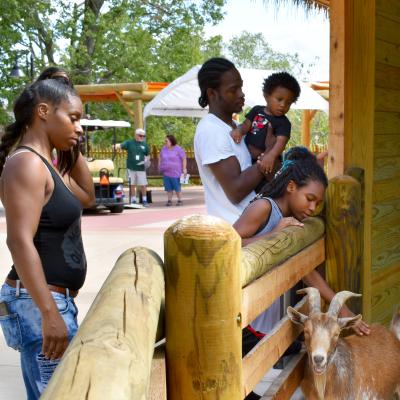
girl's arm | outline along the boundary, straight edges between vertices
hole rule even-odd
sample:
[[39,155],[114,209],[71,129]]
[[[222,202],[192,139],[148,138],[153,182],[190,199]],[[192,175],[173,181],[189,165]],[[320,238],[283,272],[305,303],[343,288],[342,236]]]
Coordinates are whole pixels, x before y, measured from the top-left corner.
[[68,345],[68,335],[66,326],[59,312],[46,282],[40,258],[33,242],[37,229],[43,205],[50,195],[46,189],[47,182],[52,182],[49,172],[41,160],[35,154],[25,153],[9,159],[2,175],[2,200],[5,210],[7,226],[7,244],[11,253],[14,264],[19,277],[40,311],[42,318],[42,332],[43,340],[42,351],[47,358],[54,359],[60,358]]
[[242,246],[245,246],[266,236],[266,235],[254,237],[264,222],[267,221],[271,212],[271,206],[268,201],[260,200],[256,200],[247,207],[243,213],[239,218],[233,225],[233,227],[238,233],[242,239]]
[[87,163],[84,158],[80,151],[75,165],[70,173],[67,177],[67,183],[71,190],[80,201],[84,208],[93,206],[95,203],[95,195],[94,188],[93,179],[90,173]]
[[[314,270],[303,278],[303,282],[308,286],[317,288],[320,292],[321,296],[325,302],[330,303],[335,295],[335,293],[329,286],[325,280],[318,271]],[[370,328],[368,324],[361,320],[356,324],[353,328],[356,334],[360,336],[370,334]],[[340,317],[350,317],[354,315],[349,308],[344,304],[340,312]]]

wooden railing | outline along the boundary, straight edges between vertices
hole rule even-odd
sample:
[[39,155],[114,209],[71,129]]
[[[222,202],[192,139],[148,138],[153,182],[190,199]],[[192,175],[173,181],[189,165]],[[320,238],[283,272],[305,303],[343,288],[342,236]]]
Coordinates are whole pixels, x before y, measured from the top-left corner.
[[[289,227],[242,249],[240,238],[231,226],[218,218],[202,215],[186,217],[173,224],[165,233],[165,266],[154,252],[141,248],[130,249],[121,256],[99,293],[41,399],[114,399],[162,400],[201,399],[242,400],[278,360],[300,333],[300,328],[285,317],[242,360],[242,329],[301,279],[325,261],[327,246],[331,255],[342,253],[342,242],[337,242],[330,232],[338,229],[351,239],[356,236],[353,231],[359,229],[357,224],[349,225],[343,217],[343,204],[332,199],[340,193],[340,199],[345,199],[349,215],[360,200],[359,182],[348,177],[336,177],[333,191],[328,192],[327,219],[335,217],[335,224],[324,237],[325,223],[318,217],[306,219],[303,228]],[[289,399],[302,380],[305,356],[301,353],[293,358],[263,396],[263,400],[271,399]],[[355,257],[353,253],[348,257],[339,257],[329,274],[338,280],[330,282],[339,291],[344,266]],[[153,355],[154,341],[166,336],[165,357],[162,349],[158,348],[153,359],[153,371],[150,385],[150,362]],[[295,307],[303,312],[307,312],[307,298],[303,298]],[[165,315],[163,305],[164,267],[165,271]],[[352,244],[358,252],[360,246],[352,240]],[[360,273],[351,269],[350,274]]]

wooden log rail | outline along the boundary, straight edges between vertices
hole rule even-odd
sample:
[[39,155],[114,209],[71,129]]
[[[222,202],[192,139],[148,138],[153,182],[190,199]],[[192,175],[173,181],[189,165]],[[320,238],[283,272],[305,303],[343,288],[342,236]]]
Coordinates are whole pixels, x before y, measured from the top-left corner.
[[[68,348],[41,398],[43,400],[81,400],[120,399],[145,400],[149,398],[149,386],[152,361],[160,312],[164,297],[164,280],[163,263],[159,256],[150,250],[138,247],[126,251],[120,256],[110,274],[103,285],[80,327],[77,334]],[[157,335],[161,337],[161,329]]]
[[[300,330],[284,317],[274,331],[269,334],[242,360],[241,355],[241,329],[268,307],[271,303],[324,261],[325,257],[324,235],[324,222],[317,217],[306,220],[304,228],[287,228],[240,250],[240,239],[232,227],[220,219],[207,216],[192,216],[184,218],[171,226],[165,233],[166,299],[166,349],[168,400],[193,399],[206,399],[235,400],[243,399],[282,355],[289,345],[297,338]],[[298,357],[296,363],[292,362],[281,378],[281,384],[274,389],[282,399],[289,398],[302,379],[302,357]],[[304,311],[306,298],[296,306]]]

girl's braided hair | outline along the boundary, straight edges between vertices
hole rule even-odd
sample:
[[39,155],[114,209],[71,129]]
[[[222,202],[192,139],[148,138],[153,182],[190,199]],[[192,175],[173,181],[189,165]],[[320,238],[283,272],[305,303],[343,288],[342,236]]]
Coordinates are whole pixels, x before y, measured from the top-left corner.
[[235,68],[235,65],[230,61],[224,58],[211,58],[203,64],[198,73],[198,81],[201,93],[201,94],[198,100],[200,107],[205,108],[209,103],[207,95],[207,89],[211,88],[215,89],[219,87],[221,79],[222,74],[226,72]]
[[[15,121],[5,128],[5,132],[0,141],[0,176],[1,174],[7,157],[13,147],[19,143],[27,128],[33,121],[36,106],[42,102],[48,102],[55,106],[59,105],[62,101],[68,101],[70,97],[79,97],[73,88],[57,80],[51,79],[41,81],[37,81],[26,87],[16,100],[13,109]],[[58,151],[58,168],[63,175],[71,171],[76,161],[79,149],[75,148],[67,151]]]
[[314,155],[308,149],[304,147],[297,146],[292,148],[285,154],[282,166],[275,175],[272,181],[268,182],[263,188],[259,195],[274,198],[278,198],[283,196],[290,181],[292,181],[299,187],[305,186],[310,181],[320,181],[326,189],[328,181],[324,171]]

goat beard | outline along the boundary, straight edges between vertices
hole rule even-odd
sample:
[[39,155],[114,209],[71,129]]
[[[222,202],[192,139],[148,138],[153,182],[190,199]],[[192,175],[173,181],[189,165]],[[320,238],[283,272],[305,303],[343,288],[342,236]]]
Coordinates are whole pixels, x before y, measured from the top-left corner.
[[327,376],[326,375],[326,371],[322,374],[318,374],[318,375],[313,372],[314,383],[315,387],[319,400],[323,400],[325,397],[326,380]]

